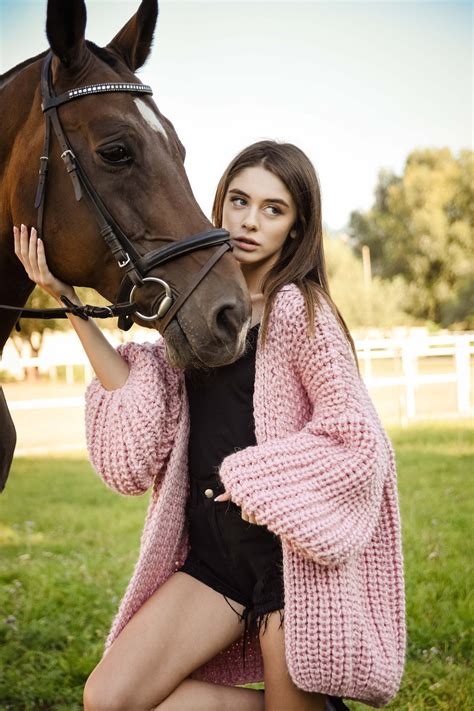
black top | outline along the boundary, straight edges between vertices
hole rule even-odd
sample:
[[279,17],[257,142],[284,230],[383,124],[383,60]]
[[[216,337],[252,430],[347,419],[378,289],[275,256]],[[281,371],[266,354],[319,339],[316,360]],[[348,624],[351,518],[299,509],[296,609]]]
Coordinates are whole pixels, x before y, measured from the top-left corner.
[[223,459],[236,451],[256,444],[253,410],[253,399],[255,372],[255,358],[259,324],[257,324],[248,331],[246,352],[232,364],[203,371],[189,371],[185,373],[185,382],[189,404],[190,420],[190,431],[188,451],[189,467],[189,475],[191,479],[205,479],[217,474]]

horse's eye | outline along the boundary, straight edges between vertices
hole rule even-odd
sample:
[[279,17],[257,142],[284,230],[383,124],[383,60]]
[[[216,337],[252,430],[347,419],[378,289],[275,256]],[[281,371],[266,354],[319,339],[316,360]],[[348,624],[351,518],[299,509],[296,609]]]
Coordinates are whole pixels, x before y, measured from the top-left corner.
[[112,146],[99,151],[99,154],[108,162],[116,164],[117,163],[126,163],[130,161],[131,157],[127,150],[124,146]]

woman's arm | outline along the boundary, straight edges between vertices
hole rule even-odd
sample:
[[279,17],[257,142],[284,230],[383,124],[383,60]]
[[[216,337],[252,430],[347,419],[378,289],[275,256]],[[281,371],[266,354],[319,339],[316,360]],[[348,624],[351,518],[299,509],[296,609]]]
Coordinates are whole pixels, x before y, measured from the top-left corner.
[[[181,403],[181,386],[180,373],[172,369],[166,361],[163,339],[151,344],[129,343],[114,349],[91,319],[87,321],[70,314],[69,319],[81,341],[97,376],[86,389],[86,440],[92,464],[107,485],[122,494],[138,495],[144,493],[159,477],[170,453],[176,432]],[[59,302],[62,293],[79,306],[81,301],[72,287],[55,278],[48,269],[43,244],[33,227],[30,238],[26,227],[22,225],[21,230],[14,228],[15,252],[31,279]]]
[[[122,387],[128,378],[129,370],[128,364],[108,341],[92,319],[85,320],[68,313],[68,318],[79,338],[90,361],[92,367],[96,375],[105,389],[112,390]],[[30,279],[34,282],[61,304],[61,295],[67,296],[74,304],[83,305],[73,287],[62,282],[52,275],[47,264],[43,242],[37,236],[36,228],[32,228],[30,237],[26,227],[22,224],[20,229],[13,227],[15,247],[15,253],[22,263]]]
[[267,441],[224,458],[219,474],[232,499],[260,524],[265,525],[302,554],[323,565],[337,565],[360,553],[370,541],[379,519],[386,478],[395,476],[393,452],[353,360],[348,343],[329,305],[324,301],[317,310],[315,339],[309,339],[306,334],[306,322],[303,297],[292,297],[291,320],[285,312],[274,316],[287,321],[287,337],[278,350],[281,363],[275,363],[275,367],[293,367],[307,394],[312,408],[309,421],[299,432]]
[[130,368],[129,376],[124,386],[112,391],[105,390],[97,379],[92,380],[86,391],[86,437],[89,454],[92,464],[108,486],[122,494],[141,495],[162,476],[176,437],[182,402],[182,373],[172,368],[166,361],[164,340],[160,338],[156,343],[129,343],[119,346],[119,350]]

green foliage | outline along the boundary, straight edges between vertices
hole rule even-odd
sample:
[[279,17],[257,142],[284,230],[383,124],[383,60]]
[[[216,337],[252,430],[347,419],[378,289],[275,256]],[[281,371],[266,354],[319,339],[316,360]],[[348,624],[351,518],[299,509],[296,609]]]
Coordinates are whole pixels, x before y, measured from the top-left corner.
[[387,328],[402,325],[409,325],[415,322],[414,318],[405,311],[405,284],[400,275],[388,280],[377,276],[373,277],[369,283],[364,283],[363,269],[361,259],[357,258],[348,243],[339,238],[325,239],[325,251],[331,295],[350,329],[370,327]]
[[[51,319],[53,320],[24,318],[20,320],[20,331],[13,329],[11,335],[14,344],[18,352],[21,353],[24,343],[29,344],[31,355],[36,355],[40,352],[45,332],[48,330],[64,330],[66,324],[64,320]],[[28,300],[25,308],[43,309],[58,308],[58,303],[40,288],[35,288]]]
[[468,327],[474,322],[474,310],[472,300],[474,277],[472,238],[474,226],[474,201],[473,197],[474,153],[463,149],[456,159],[448,148],[415,150],[408,156],[402,177],[385,170],[379,173],[374,205],[367,213],[351,212],[350,234],[358,246],[366,243],[370,248],[374,273],[386,278],[401,275],[405,281],[406,301],[410,313],[419,318],[429,320],[446,326],[458,320]]
[[[100,658],[106,633],[134,566],[148,497],[120,497],[104,487],[85,460],[65,459],[17,459],[9,483],[0,500],[0,611],[0,710],[5,711],[36,711],[40,709],[79,711],[85,679]],[[460,427],[458,422],[447,425],[413,426],[407,430],[397,429],[391,432],[397,455],[402,515],[407,590],[408,648],[406,671],[400,693],[388,708],[396,711],[469,709],[474,701],[470,668],[473,652],[468,629],[472,618],[472,537],[470,533],[473,495],[469,488],[473,449],[472,424]],[[348,701],[351,711],[361,711],[368,707]]]
[[[71,329],[68,319],[37,319],[25,318],[20,320],[20,331],[13,329],[10,336],[18,352],[21,353],[24,343],[29,344],[31,355],[37,355],[40,351],[46,331],[66,330]],[[36,287],[28,299],[26,307],[37,309],[50,309],[61,308],[60,304],[41,289]],[[83,303],[94,305],[103,305],[109,303],[93,289],[79,286],[76,290]],[[114,318],[95,321],[100,327],[106,329],[115,329],[118,321]]]

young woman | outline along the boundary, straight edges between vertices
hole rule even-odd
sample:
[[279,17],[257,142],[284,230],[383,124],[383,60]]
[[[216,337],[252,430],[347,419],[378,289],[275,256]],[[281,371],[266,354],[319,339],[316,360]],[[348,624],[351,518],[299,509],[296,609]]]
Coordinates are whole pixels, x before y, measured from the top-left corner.
[[[169,366],[164,341],[141,345],[132,343],[113,349],[92,322],[70,317],[97,374],[86,394],[86,432],[91,461],[108,486],[123,494],[138,495],[153,487],[138,561],[106,644],[106,652],[87,682],[84,695],[85,711],[108,709],[180,711],[302,711],[343,708],[342,696],[380,707],[396,694],[403,670],[405,646],[404,589],[395,465],[391,446],[359,374],[352,338],[329,293],[323,249],[320,192],[315,170],[305,154],[294,145],[263,141],[246,148],[230,163],[217,188],[213,211],[214,223],[230,231],[235,257],[240,264],[252,299],[253,310],[245,354],[233,364],[219,368],[184,373]],[[61,293],[80,304],[74,289],[56,280],[48,270],[42,243],[24,228],[15,231],[16,252],[31,278],[58,299]],[[265,680],[265,693],[235,686]]]

